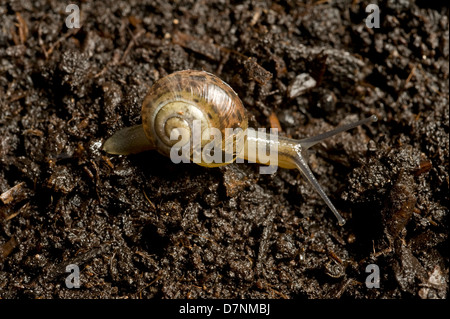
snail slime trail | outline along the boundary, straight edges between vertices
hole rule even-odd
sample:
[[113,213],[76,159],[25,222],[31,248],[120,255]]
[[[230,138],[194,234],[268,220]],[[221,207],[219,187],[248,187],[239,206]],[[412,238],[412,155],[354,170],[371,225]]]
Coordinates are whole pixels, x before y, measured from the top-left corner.
[[158,80],[150,89],[143,102],[142,109],[142,124],[120,130],[104,142],[103,150],[111,154],[127,155],[149,150],[155,150],[168,157],[181,161],[190,160],[199,165],[207,167],[216,167],[245,160],[256,163],[270,165],[266,173],[272,173],[275,166],[290,169],[297,169],[310,183],[337,218],[339,225],[343,225],[345,221],[326,194],[311,171],[304,156],[307,149],[328,138],[361,125],[376,121],[377,117],[373,115],[367,118],[312,137],[298,140],[280,136],[273,131],[267,134],[264,130],[248,128],[247,112],[238,96],[230,86],[214,75],[205,71],[185,70],[172,73]]

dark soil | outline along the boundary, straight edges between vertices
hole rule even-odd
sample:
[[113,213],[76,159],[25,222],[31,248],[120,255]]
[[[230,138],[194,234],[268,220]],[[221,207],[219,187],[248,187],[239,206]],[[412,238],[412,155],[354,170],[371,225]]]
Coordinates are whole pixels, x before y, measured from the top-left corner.
[[[449,268],[449,30],[448,7],[432,6],[432,1],[380,1],[380,29],[365,26],[367,1],[310,1],[301,5],[296,1],[263,2],[247,1],[81,1],[81,29],[66,28],[66,1],[0,1],[0,298],[302,298],[447,298]],[[141,122],[140,108],[148,88],[160,77],[181,69],[203,69],[215,74],[231,85],[248,109],[251,127],[281,126],[283,134],[296,138],[313,135],[376,113],[379,121],[332,138],[313,149],[309,162],[319,181],[348,222],[344,227],[338,226],[332,213],[296,170],[279,169],[274,175],[260,175],[258,164],[234,164],[212,170],[192,164],[176,164],[154,151],[132,156],[110,156],[101,150],[102,143],[118,129]],[[66,267],[70,263],[80,266],[80,289],[66,289]],[[380,288],[366,288],[366,267],[372,263],[380,268]],[[303,90],[299,75],[305,73],[316,80],[316,86]]]

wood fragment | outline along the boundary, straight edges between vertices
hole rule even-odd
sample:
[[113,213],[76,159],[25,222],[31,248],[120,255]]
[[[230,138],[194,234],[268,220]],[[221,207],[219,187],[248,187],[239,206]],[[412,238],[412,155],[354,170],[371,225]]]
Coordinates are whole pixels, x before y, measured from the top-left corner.
[[82,28],[72,28],[74,29],[69,29],[69,31],[58,39],[52,44],[48,50],[45,50],[45,49],[44,45],[41,46],[44,51],[44,54],[47,60],[53,52],[57,45],[71,36],[76,35],[79,31]]
[[15,237],[11,237],[7,242],[0,246],[0,260],[4,260],[13,250],[17,245],[18,243]]
[[0,194],[0,198],[5,205],[9,204],[15,201],[19,201],[25,198],[26,196],[26,191],[24,187],[25,183],[26,182],[21,182],[8,190]]
[[432,162],[429,160],[425,160],[421,161],[418,169],[414,172],[415,176],[418,176],[422,174],[426,173],[430,171],[432,167]]
[[150,200],[145,191],[144,189],[143,193],[146,199],[153,209],[156,209],[156,207],[154,203]]
[[21,212],[27,209],[28,209],[29,205],[29,203],[24,204],[22,207],[21,206],[19,210],[5,217],[5,221],[8,221],[12,219],[21,214]]
[[132,38],[129,43],[121,58],[119,62],[119,64],[122,64],[125,60],[131,50],[136,43],[137,39],[142,36],[145,32],[145,29],[137,29],[135,33],[133,34]]
[[410,73],[405,81],[404,86],[405,87],[406,87],[408,83],[409,83],[412,78],[414,74],[416,69],[416,65],[415,64],[412,68]]
[[278,118],[275,112],[272,112],[269,117],[269,121],[270,125],[271,128],[275,128],[279,130],[277,131],[280,132],[282,131],[282,128]]
[[110,159],[104,155],[102,155],[102,158],[111,169],[114,169],[114,166]]
[[40,137],[44,136],[44,132],[38,129],[30,128],[32,129],[28,129],[24,130],[22,134],[25,135],[39,136]]
[[329,256],[339,263],[339,264],[343,264],[343,262],[341,258],[334,253],[334,251],[330,250],[328,250],[328,252]]
[[258,21],[262,13],[262,9],[258,7],[255,11],[253,15],[252,19],[250,23],[250,26],[254,26]]
[[24,20],[19,12],[16,12],[16,16],[18,23],[17,25],[19,34],[20,44],[24,44],[26,42],[28,35],[28,27],[25,20]]
[[264,85],[272,78],[272,73],[268,71],[256,62],[256,58],[251,57],[244,61],[244,65],[248,73],[250,79],[254,80],[259,83],[259,84]]

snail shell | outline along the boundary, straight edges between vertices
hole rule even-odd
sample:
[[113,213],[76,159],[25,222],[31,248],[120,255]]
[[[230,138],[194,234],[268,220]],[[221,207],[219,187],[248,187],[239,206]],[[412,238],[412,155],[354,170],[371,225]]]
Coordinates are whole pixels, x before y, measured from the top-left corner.
[[[212,74],[203,71],[185,70],[170,74],[156,82],[151,88],[144,100],[142,108],[142,121],[144,131],[149,141],[163,155],[170,156],[170,150],[178,140],[170,140],[172,130],[182,128],[190,132],[191,141],[190,145],[194,145],[192,133],[194,120],[200,121],[202,137],[206,129],[214,128],[219,129],[223,137],[222,145],[224,150],[226,143],[230,143],[232,138],[244,139],[244,133],[248,126],[246,110],[238,96],[230,86]],[[229,136],[226,141],[225,128],[240,128],[237,136]],[[202,140],[202,148],[213,139],[207,134],[206,138]],[[211,166],[211,164],[199,163],[200,165]]]

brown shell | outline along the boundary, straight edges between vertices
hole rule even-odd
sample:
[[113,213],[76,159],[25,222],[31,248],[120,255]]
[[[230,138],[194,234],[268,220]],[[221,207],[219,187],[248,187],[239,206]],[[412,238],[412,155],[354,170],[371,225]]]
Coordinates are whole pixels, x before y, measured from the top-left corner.
[[[231,139],[225,140],[227,136],[225,129],[230,128],[234,129],[239,128],[245,131],[248,127],[247,113],[238,96],[230,86],[214,75],[205,71],[185,70],[173,73],[157,81],[151,88],[144,100],[142,107],[142,123],[146,136],[159,152],[165,155],[169,156],[171,146],[166,139],[167,135],[162,135],[163,130],[160,128],[166,124],[159,120],[160,111],[165,110],[170,104],[175,105],[175,102],[183,102],[183,105],[191,105],[196,108],[192,112],[175,109],[169,111],[175,117],[183,119],[191,126],[193,120],[198,118],[200,110],[202,122],[207,126],[217,128],[222,133],[223,141],[222,145],[227,145]],[[237,139],[243,138],[243,132],[233,136]]]
[[143,103],[142,114],[143,125],[147,136],[152,141],[154,138],[151,133],[152,120],[154,119],[154,114],[160,104],[169,101],[189,101],[198,106],[205,114],[209,119],[212,127],[219,129],[225,137],[225,128],[238,128],[247,129],[248,123],[246,111],[241,101],[236,93],[230,86],[214,75],[205,71],[189,70],[183,70],[171,74],[158,80],[151,88]]

